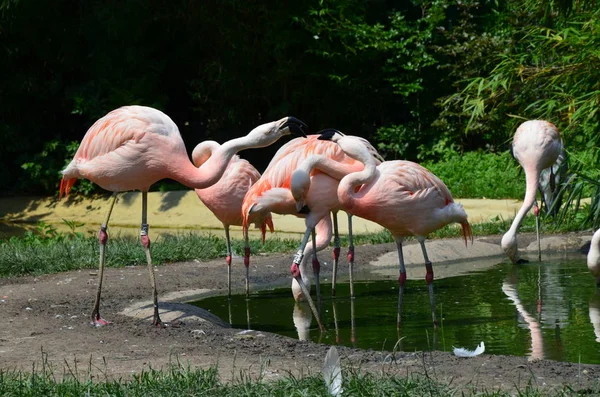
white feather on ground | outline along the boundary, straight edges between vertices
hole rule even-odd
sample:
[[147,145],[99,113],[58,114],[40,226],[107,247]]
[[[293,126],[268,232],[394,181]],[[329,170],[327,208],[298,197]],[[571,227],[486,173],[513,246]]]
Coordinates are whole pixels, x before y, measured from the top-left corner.
[[342,387],[342,377],[340,363],[340,359],[339,355],[335,346],[331,346],[325,357],[324,362],[324,366],[322,372],[324,379],[325,383],[328,388],[329,394],[335,397],[341,396],[343,390]]
[[461,357],[473,357],[477,356],[481,354],[485,351],[485,346],[483,340],[478,347],[474,350],[471,350],[463,348],[457,348],[453,346],[454,350],[453,351],[456,356]]

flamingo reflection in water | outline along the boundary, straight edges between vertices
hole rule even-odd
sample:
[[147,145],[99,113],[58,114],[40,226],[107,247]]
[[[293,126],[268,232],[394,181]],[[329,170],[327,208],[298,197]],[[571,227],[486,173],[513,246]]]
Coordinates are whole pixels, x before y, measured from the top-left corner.
[[[298,334],[298,339],[301,341],[310,341],[310,329],[312,321],[312,314],[308,302],[304,301],[295,302],[292,316],[294,325]],[[339,304],[346,306],[345,303],[341,303],[334,299],[331,300],[335,331],[335,343],[339,345],[342,340],[340,336],[340,330],[338,318],[338,311],[337,307]],[[350,299],[350,323],[351,327],[350,332],[350,341],[356,348],[355,316],[354,303],[356,299]],[[322,337],[322,333],[320,333],[320,338]]]
[[[536,361],[544,358],[543,340],[540,322],[526,310],[519,297],[517,291],[517,281],[516,272],[510,272],[502,285],[502,291],[512,302],[520,315],[527,324],[531,335],[531,352],[528,361]],[[539,315],[541,313],[541,296],[538,294],[537,310]]]
[[600,342],[600,288],[594,292],[595,293],[590,300],[589,305],[589,315],[591,324],[592,324],[596,342]]

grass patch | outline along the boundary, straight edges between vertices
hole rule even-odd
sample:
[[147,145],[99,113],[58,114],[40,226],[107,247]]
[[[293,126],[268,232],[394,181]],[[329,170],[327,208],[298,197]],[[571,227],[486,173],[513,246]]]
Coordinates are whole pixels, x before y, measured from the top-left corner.
[[[232,382],[224,382],[220,380],[217,368],[202,369],[173,365],[163,371],[150,369],[134,375],[129,379],[108,380],[98,373],[92,375],[91,364],[88,376],[81,376],[75,368],[67,366],[58,380],[51,366],[46,363],[39,369],[35,369],[30,373],[18,371],[0,371],[0,395],[21,396],[186,396],[320,396],[330,396],[321,374],[316,374],[300,377],[286,375],[277,380],[251,379],[242,373],[238,379]],[[461,389],[440,383],[424,375],[415,376],[363,373],[358,370],[342,369],[343,383],[343,396],[454,396],[467,395],[490,396],[511,396],[516,394],[523,397],[577,395],[575,391],[567,387],[562,390],[543,393],[531,385],[521,390],[515,390],[511,392]]]
[[[98,264],[99,246],[97,238],[84,235],[75,231],[77,225],[73,225],[71,232],[59,232],[49,225],[40,222],[36,232],[29,232],[23,237],[13,237],[7,240],[0,240],[0,277],[9,277],[27,275],[37,275],[92,268],[96,268]],[[198,260],[202,261],[224,257],[226,253],[225,239],[215,235],[190,232],[184,233],[159,235],[152,243],[152,258],[155,265],[183,261]],[[138,238],[130,236],[109,238],[106,252],[106,267],[120,267],[146,264],[145,254]],[[298,249],[300,238],[268,238],[263,246],[260,239],[250,239],[252,255],[262,253],[291,253]],[[542,218],[542,233],[567,232],[581,230],[586,212],[579,211],[558,226],[551,218]],[[472,225],[473,236],[494,235],[503,234],[509,228],[511,220],[496,218],[488,222]],[[394,241],[390,231],[385,230],[375,233],[354,236],[354,245],[390,243]],[[462,237],[461,228],[457,225],[449,225],[429,235],[429,239]],[[535,232],[534,216],[527,216],[521,226],[519,232]],[[232,240],[232,248],[237,255],[243,255],[244,245],[243,240]],[[348,246],[348,238],[344,234],[341,238],[341,246]]]
[[427,162],[421,163],[442,180],[448,187],[454,197],[473,198],[506,199],[506,198],[523,199],[525,190],[525,178],[524,173],[518,163],[508,151],[497,154],[479,151],[473,151],[460,155],[456,153],[438,162]]

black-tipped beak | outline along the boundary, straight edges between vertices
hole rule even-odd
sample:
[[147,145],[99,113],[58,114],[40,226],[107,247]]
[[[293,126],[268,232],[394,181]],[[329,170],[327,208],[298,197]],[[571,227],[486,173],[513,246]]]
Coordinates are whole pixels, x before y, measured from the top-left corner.
[[280,128],[281,129],[288,127],[290,131],[293,134],[298,135],[304,137],[306,137],[306,131],[308,131],[308,126],[302,121],[294,117],[289,116],[287,120]]
[[309,206],[305,205],[297,212],[300,214],[309,214],[310,212]]
[[331,140],[333,136],[337,133],[343,135],[339,130],[333,129],[325,129],[318,132],[320,135],[317,139],[320,140]]

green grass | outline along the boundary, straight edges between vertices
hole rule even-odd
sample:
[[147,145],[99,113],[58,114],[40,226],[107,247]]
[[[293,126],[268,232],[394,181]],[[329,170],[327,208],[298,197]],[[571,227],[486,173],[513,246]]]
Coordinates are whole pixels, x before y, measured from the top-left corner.
[[[320,374],[297,377],[288,374],[274,381],[266,381],[262,379],[251,379],[242,373],[233,382],[224,382],[220,380],[217,368],[202,369],[173,365],[162,371],[149,369],[128,379],[106,380],[102,370],[92,371],[91,365],[86,374],[80,373],[77,368],[68,365],[57,377],[51,365],[43,363],[42,367],[29,372],[13,371],[0,371],[0,395],[7,396],[180,396],[267,396],[329,396],[324,380]],[[490,391],[477,387],[462,389],[437,382],[426,375],[412,376],[404,376],[381,373],[377,374],[342,368],[343,396],[459,396],[466,395],[489,396],[509,396],[518,395],[523,397],[577,395],[578,393],[569,388],[552,392],[542,392],[531,385],[520,390],[502,391]],[[585,396],[600,391],[584,390]]]
[[517,162],[508,151],[499,154],[475,151],[465,153],[461,155],[455,153],[442,161],[436,162],[427,162],[421,163],[440,178],[448,187],[454,197],[471,198],[506,199],[506,198],[523,199],[525,188],[525,180],[524,173]]
[[[72,231],[67,233],[59,232],[50,225],[40,223],[36,232],[29,232],[23,237],[13,237],[7,240],[0,240],[0,277],[10,277],[26,275],[37,275],[97,267],[98,263],[99,247],[97,238],[87,236],[75,231],[77,225],[72,224]],[[213,235],[190,233],[164,234],[153,240],[151,248],[153,263],[157,265],[181,261],[206,260],[224,257],[226,252],[225,238]],[[109,239],[106,252],[106,267],[120,267],[146,264],[145,254],[138,238],[132,237],[118,237]],[[259,239],[250,239],[251,250],[254,255],[261,253],[291,253],[298,249],[300,239],[290,239],[268,238],[263,246]],[[585,214],[579,211],[558,226],[549,218],[542,221],[542,231],[545,233],[581,230]],[[509,228],[511,220],[497,218],[489,222],[472,225],[474,236],[503,234]],[[379,244],[393,242],[393,238],[386,229],[380,232],[354,236],[354,242],[356,246],[367,244]],[[456,225],[449,225],[431,234],[428,238],[446,238],[462,236],[461,228]],[[534,218],[530,216],[525,218],[520,228],[520,232],[535,232]],[[232,248],[237,255],[243,255],[244,244],[242,240],[232,240]],[[348,246],[347,236],[341,236],[341,246]]]

